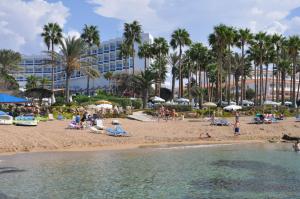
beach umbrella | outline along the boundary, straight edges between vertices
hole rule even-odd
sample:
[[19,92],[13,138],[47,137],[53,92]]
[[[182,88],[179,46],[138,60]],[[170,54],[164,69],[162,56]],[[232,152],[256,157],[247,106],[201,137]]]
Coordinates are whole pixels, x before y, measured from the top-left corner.
[[243,108],[241,106],[235,105],[230,105],[225,107],[222,109],[229,111],[235,111],[240,110]]
[[268,100],[264,102],[264,105],[267,105],[278,106],[281,104],[273,101],[268,101]]
[[98,101],[97,101],[94,103],[98,105],[103,104],[113,104],[111,102],[104,100],[100,100]]
[[108,109],[112,109],[113,108],[112,104],[101,104],[97,105],[98,110],[100,108]]
[[152,100],[154,102],[158,102],[162,103],[166,101],[165,100],[157,96],[153,97],[149,99]]
[[210,107],[208,108],[213,107],[217,107],[217,104],[216,104],[212,102],[205,102],[207,103],[203,103],[202,106],[205,107]]
[[27,103],[28,101],[28,100],[10,95],[2,93],[0,93],[0,104],[12,104]]
[[179,98],[175,100],[176,102],[181,103],[189,103],[190,102],[189,99],[183,98]]

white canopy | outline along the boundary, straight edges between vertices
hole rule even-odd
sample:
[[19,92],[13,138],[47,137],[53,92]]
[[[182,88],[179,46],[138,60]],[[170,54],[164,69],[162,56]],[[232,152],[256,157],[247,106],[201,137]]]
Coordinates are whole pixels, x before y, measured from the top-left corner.
[[264,105],[269,105],[278,106],[281,104],[273,101],[266,101],[265,100]]
[[157,96],[150,98],[153,102],[165,102],[165,100]]
[[112,109],[113,108],[112,104],[101,104],[97,105],[97,108]]
[[175,100],[176,102],[183,103],[189,103],[190,102],[189,99],[183,98],[179,98]]
[[222,109],[229,111],[234,111],[242,109],[242,107],[237,105],[230,105],[225,107]]
[[215,103],[211,102],[205,102],[207,103],[203,103],[202,106],[205,107],[217,107],[217,105]]

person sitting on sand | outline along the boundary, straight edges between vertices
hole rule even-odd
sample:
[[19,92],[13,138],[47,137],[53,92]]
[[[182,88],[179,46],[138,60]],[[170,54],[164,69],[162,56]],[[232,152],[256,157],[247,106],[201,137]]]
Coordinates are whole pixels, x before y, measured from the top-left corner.
[[75,117],[75,123],[78,124],[80,123],[80,116],[78,112],[77,113]]
[[172,109],[171,114],[172,120],[176,120],[176,118],[177,114],[175,109]]
[[165,118],[167,122],[170,116],[170,112],[169,109],[166,109],[165,112]]

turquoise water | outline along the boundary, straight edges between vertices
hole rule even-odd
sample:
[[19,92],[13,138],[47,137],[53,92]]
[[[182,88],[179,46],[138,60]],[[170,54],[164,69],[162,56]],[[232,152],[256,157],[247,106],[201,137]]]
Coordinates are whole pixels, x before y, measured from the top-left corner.
[[10,199],[14,198],[23,199],[58,199],[62,198],[71,199],[127,199],[145,199],[149,198],[174,199],[193,199],[220,198],[224,199],[259,198],[285,199],[300,198],[300,154],[293,152],[290,145],[239,145],[188,147],[153,148],[119,151],[77,152],[49,153],[31,153],[8,156],[0,156],[0,199]]

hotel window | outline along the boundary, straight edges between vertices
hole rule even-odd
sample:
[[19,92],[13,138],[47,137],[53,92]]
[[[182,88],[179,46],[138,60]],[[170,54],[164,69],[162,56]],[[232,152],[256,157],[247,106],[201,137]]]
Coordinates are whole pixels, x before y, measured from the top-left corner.
[[33,60],[25,60],[24,64],[27,65],[33,65]]
[[115,61],[115,59],[116,57],[114,52],[111,52],[110,55],[110,61]]
[[119,50],[121,49],[122,41],[117,41],[116,44],[116,49]]
[[130,68],[133,68],[133,60],[134,59],[130,58]]
[[122,70],[123,69],[122,66],[123,68],[122,62],[123,61],[117,61],[116,68],[116,70]]
[[112,62],[110,64],[110,71],[115,71],[115,64],[116,63]]
[[44,73],[51,73],[52,72],[52,68],[50,67],[45,67],[44,69]]
[[101,73],[104,71],[103,66],[104,65],[99,65],[98,67],[98,71]]
[[42,67],[35,67],[34,70],[35,73],[42,73],[43,72]]
[[103,63],[103,55],[99,55],[98,58],[98,63]]
[[122,56],[120,51],[116,51],[116,59],[118,60],[122,60]]
[[34,60],[34,64],[37,65],[42,65],[43,64],[43,60]]
[[124,60],[123,61],[123,69],[129,69],[129,65],[128,61]]
[[100,47],[98,50],[98,54],[102,54],[103,52],[103,47]]
[[33,68],[26,68],[25,71],[27,73],[33,73]]
[[108,72],[109,70],[109,64],[104,64],[104,72]]
[[81,72],[80,71],[76,71],[76,77],[80,77],[81,76]]
[[104,54],[104,62],[109,62],[109,54]]
[[116,46],[115,43],[110,43],[110,51],[115,51]]
[[110,52],[109,51],[109,44],[104,44],[104,53]]
[[92,54],[94,55],[97,54],[97,49],[93,49],[95,50],[92,50]]
[[74,71],[71,75],[71,78],[75,78],[76,74]]

